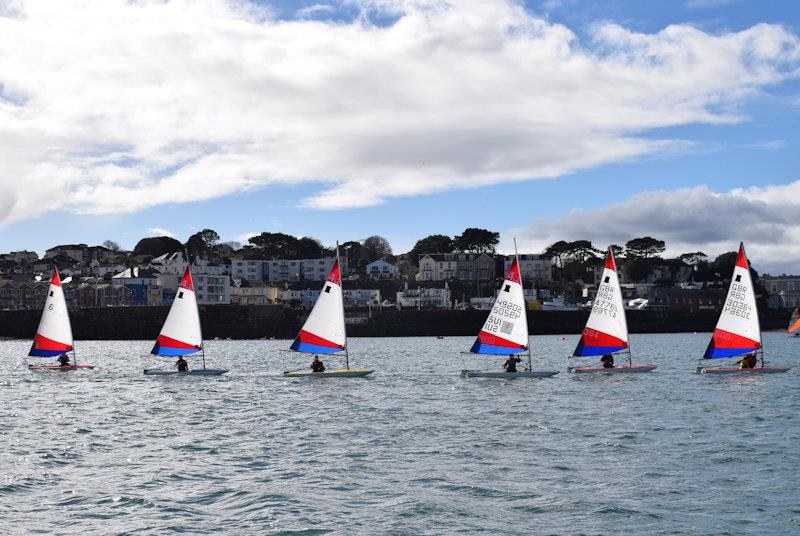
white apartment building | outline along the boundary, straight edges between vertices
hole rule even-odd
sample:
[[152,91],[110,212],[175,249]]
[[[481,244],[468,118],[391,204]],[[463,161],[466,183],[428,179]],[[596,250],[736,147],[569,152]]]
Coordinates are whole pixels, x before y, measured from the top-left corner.
[[258,260],[232,259],[231,262],[231,274],[234,279],[244,279],[250,281],[264,281],[264,266],[267,261]]
[[478,281],[495,279],[495,266],[493,257],[483,253],[478,254],[472,253],[445,253],[443,254],[427,254],[420,257],[419,264],[419,270],[416,277],[417,281],[445,281],[449,279],[454,279],[462,281]]
[[397,292],[397,305],[398,309],[406,308],[423,309],[450,309],[452,306],[451,292],[449,287],[441,288],[425,288],[410,289],[406,286],[405,290]]
[[374,280],[383,279],[393,279],[398,277],[398,268],[394,265],[386,261],[379,259],[366,265],[366,271],[367,277]]

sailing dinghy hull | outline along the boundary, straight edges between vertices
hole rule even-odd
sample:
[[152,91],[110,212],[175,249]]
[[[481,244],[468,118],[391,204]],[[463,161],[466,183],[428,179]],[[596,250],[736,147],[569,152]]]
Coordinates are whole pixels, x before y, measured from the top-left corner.
[[557,370],[539,369],[538,370],[513,372],[492,371],[470,370],[461,370],[461,378],[491,378],[504,379],[527,378],[542,378],[551,377],[559,373]]
[[343,370],[338,370],[322,372],[316,372],[304,370],[288,371],[284,372],[284,376],[295,378],[314,378],[318,379],[331,378],[342,378],[365,377],[373,373],[375,370],[367,369],[341,369]]
[[567,371],[573,373],[590,373],[611,374],[634,373],[638,373],[649,372],[657,368],[655,365],[643,364],[633,365],[615,366],[610,368],[598,367],[568,367]]
[[84,364],[80,364],[76,365],[63,366],[57,365],[28,365],[29,370],[40,371],[72,371],[80,369],[92,369],[96,368],[92,365]]
[[143,373],[150,376],[218,376],[227,373],[228,369],[200,369],[185,371],[158,369],[145,369]]
[[767,366],[763,367],[759,367],[747,369],[741,369],[737,367],[697,367],[697,373],[702,374],[755,374],[778,373],[786,372],[791,369],[788,367]]

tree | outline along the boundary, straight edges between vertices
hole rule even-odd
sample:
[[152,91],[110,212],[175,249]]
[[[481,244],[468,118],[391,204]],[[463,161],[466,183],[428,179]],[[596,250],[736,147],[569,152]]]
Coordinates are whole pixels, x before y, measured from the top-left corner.
[[110,240],[105,240],[102,244],[103,247],[105,247],[110,250],[115,252],[120,250],[120,248],[119,244],[114,241]]
[[207,256],[213,247],[219,240],[219,235],[214,231],[210,229],[205,229],[190,236],[185,245],[186,250],[191,259],[197,256]]
[[599,259],[598,254],[601,253],[599,249],[594,248],[590,240],[576,240],[567,244],[565,254],[571,259],[582,263],[595,262]]
[[699,250],[698,252],[694,252],[681,254],[678,258],[685,263],[692,266],[705,262],[707,259],[707,255]]
[[650,260],[644,257],[632,256],[624,261],[622,265],[622,271],[630,282],[640,282],[645,281],[652,271],[652,264]]
[[651,258],[665,251],[665,242],[648,236],[644,237],[636,238],[626,242],[626,252],[628,256],[632,257]]
[[457,251],[481,253],[494,253],[499,242],[500,238],[499,233],[479,228],[466,228],[462,234],[454,237],[453,242],[454,247]]
[[373,235],[364,240],[363,247],[369,258],[370,263],[371,262],[378,259],[385,259],[392,254],[392,249],[387,239],[377,235]]
[[561,240],[552,244],[546,248],[544,254],[552,258],[553,260],[553,265],[559,268],[564,268],[564,258],[569,248],[569,243],[563,240]]
[[303,237],[298,239],[295,245],[295,257],[301,259],[313,259],[322,258],[325,249],[320,241],[311,237]]
[[420,256],[429,253],[449,253],[454,250],[453,239],[446,235],[434,234],[418,240],[410,251],[409,256],[414,263],[418,264]]
[[259,250],[260,255],[264,259],[287,259],[296,258],[298,240],[296,237],[283,233],[278,233],[262,232],[261,234],[251,237],[248,241]]

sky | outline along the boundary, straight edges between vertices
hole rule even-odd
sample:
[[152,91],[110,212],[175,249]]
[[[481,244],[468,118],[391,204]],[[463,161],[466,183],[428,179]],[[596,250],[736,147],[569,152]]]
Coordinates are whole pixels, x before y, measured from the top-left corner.
[[324,2],[254,1],[0,0],[0,252],[27,248],[40,252],[56,243],[99,243],[109,238],[130,249],[144,236],[172,235],[181,240],[204,228],[214,228],[224,240],[244,241],[263,230],[315,237],[327,244],[380,234],[400,253],[430,233],[457,234],[469,226],[501,232],[501,250],[510,251],[515,237],[522,252],[539,252],[556,240],[590,239],[600,248],[646,234],[667,241],[667,255],[700,250],[713,256],[745,242],[751,262],[760,272],[800,274],[800,7],[794,1],[706,0],[589,2],[580,0],[511,1],[351,0]]

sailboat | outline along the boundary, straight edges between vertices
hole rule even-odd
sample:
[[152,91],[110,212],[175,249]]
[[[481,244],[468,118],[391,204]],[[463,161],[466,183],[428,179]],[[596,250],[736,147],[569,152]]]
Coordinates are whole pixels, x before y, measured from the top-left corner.
[[789,322],[789,326],[786,333],[795,337],[800,337],[800,309],[795,308]]
[[697,366],[697,373],[768,373],[787,372],[788,367],[765,366],[760,326],[753,285],[744,246],[741,242],[725,303],[703,359],[718,359],[735,357],[751,353],[760,353],[761,367],[741,369],[737,367],[717,367]]
[[344,314],[343,294],[339,258],[338,242],[336,258],[319,296],[306,321],[289,349],[299,353],[320,354],[331,354],[344,352],[345,362],[345,369],[321,372],[314,372],[310,370],[301,370],[285,371],[284,375],[290,377],[311,377],[318,378],[341,377],[363,377],[375,372],[370,369],[350,369]]
[[30,370],[52,370],[65,371],[81,369],[94,369],[92,365],[78,363],[75,351],[72,331],[66,302],[58,271],[54,268],[39,325],[28,356],[44,358],[65,355],[72,351],[73,363],[69,365],[38,365],[28,364]]
[[525,370],[516,372],[473,370],[461,370],[461,377],[509,378],[549,377],[557,374],[558,370],[540,369],[534,370],[532,366],[527,317],[527,306],[524,296],[518,258],[516,254],[506,275],[490,313],[471,348],[469,353],[499,356],[527,356]]
[[573,353],[573,357],[582,357],[612,355],[619,353],[627,354],[627,364],[610,367],[594,366],[569,366],[567,370],[574,373],[636,373],[653,371],[657,366],[649,364],[633,364],[629,344],[627,323],[617,269],[613,253],[609,247],[600,284],[588,319],[580,340]]
[[179,284],[178,290],[167,317],[151,353],[153,355],[174,357],[190,355],[200,351],[202,359],[202,368],[183,371],[167,369],[144,369],[144,375],[189,375],[212,376],[221,375],[229,371],[225,369],[218,369],[206,368],[199,312],[190,270],[188,265]]

